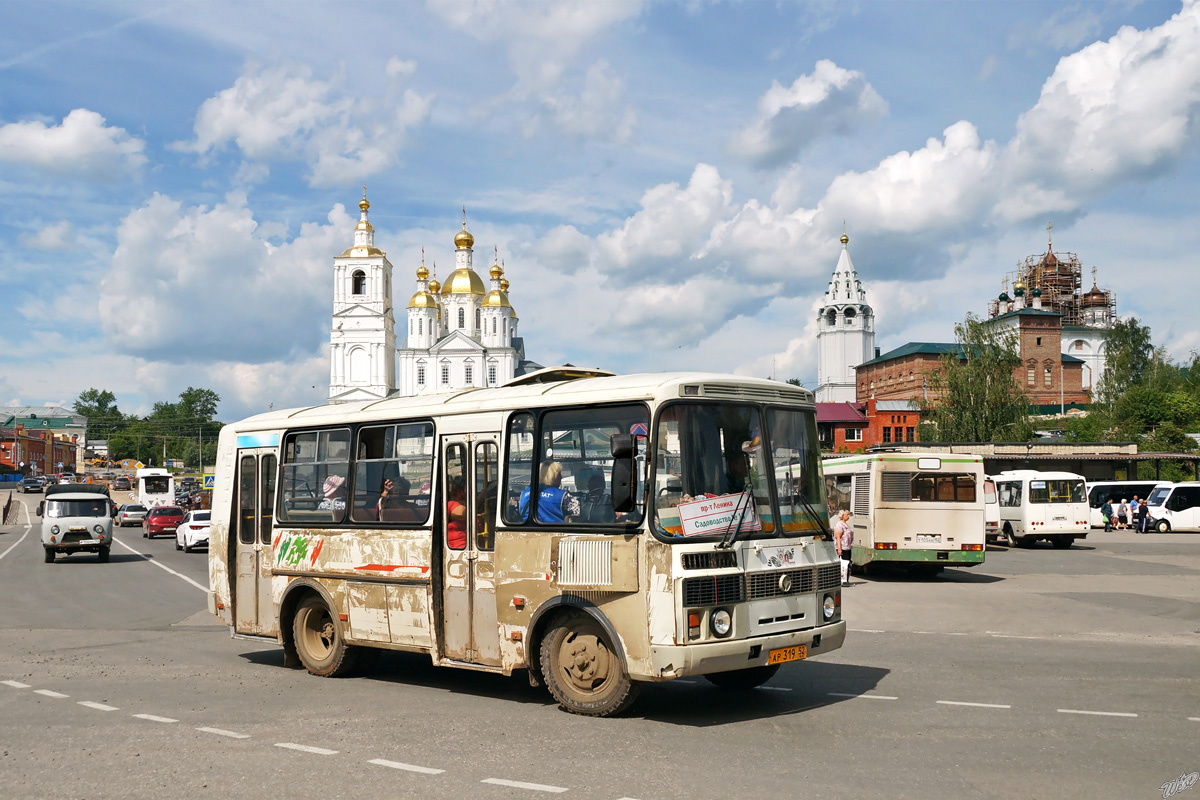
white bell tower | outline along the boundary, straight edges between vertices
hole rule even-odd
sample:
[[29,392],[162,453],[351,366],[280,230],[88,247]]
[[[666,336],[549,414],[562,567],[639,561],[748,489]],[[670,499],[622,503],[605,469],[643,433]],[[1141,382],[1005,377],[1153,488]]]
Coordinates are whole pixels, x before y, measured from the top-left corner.
[[355,227],[353,245],[334,258],[334,297],[331,327],[331,368],[330,401],[366,400],[386,397],[396,389],[396,359],[395,326],[392,304],[392,266],[383,251],[374,246],[374,228],[368,220],[369,204],[364,186],[360,220]]
[[874,315],[848,252],[848,237],[844,232],[841,238],[842,248],[838,262],[825,294],[824,303],[818,313],[818,385],[816,391],[816,402],[856,402],[856,367],[874,357]]

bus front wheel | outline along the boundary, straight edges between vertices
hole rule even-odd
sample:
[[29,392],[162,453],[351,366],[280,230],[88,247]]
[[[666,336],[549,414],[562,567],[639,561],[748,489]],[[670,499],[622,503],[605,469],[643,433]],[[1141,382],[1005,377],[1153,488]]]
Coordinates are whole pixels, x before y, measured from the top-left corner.
[[736,690],[747,690],[755,688],[767,682],[780,670],[780,664],[755,667],[727,672],[705,674],[704,678],[711,683],[723,689]]
[[1170,525],[1167,520],[1163,519],[1158,521],[1156,525],[1156,530],[1160,533],[1166,533],[1170,531]]
[[636,698],[639,686],[629,678],[619,655],[614,650],[599,623],[584,614],[570,614],[555,621],[543,640],[540,649],[541,668],[549,691],[565,710],[582,715],[604,717],[618,714],[630,706]]
[[323,677],[337,677],[347,674],[353,667],[353,648],[345,643],[340,628],[322,599],[314,595],[301,601],[293,619],[294,642],[299,659],[308,672]]

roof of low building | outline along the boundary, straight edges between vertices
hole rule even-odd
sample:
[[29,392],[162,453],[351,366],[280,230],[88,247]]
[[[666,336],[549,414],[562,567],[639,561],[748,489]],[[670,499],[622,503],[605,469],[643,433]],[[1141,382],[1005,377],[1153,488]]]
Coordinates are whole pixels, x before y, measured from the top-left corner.
[[852,422],[866,424],[867,420],[864,413],[862,404],[846,402],[831,402],[827,403],[817,402],[816,407],[817,423]]

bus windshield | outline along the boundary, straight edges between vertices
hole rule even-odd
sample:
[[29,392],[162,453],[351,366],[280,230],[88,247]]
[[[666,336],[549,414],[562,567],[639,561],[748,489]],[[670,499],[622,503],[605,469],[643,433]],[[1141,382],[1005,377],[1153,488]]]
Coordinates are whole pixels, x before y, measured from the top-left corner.
[[1162,486],[1154,489],[1148,498],[1147,503],[1151,506],[1157,507],[1162,506],[1166,499],[1170,494],[1173,487],[1169,486]]
[[169,492],[170,482],[170,476],[146,476],[142,479],[144,482],[144,492],[148,494],[163,494]]
[[1029,502],[1037,504],[1081,503],[1086,501],[1085,486],[1083,480],[1055,479],[1039,479],[1030,481],[1029,486],[1030,491]]

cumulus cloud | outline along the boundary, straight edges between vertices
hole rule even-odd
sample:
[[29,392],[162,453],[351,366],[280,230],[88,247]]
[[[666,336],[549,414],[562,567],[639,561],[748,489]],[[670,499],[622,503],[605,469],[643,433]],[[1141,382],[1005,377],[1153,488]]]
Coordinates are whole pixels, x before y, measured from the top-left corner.
[[120,352],[154,361],[194,361],[200,353],[206,360],[256,364],[310,356],[327,336],[330,260],[349,240],[354,221],[339,204],[329,214],[326,224],[306,223],[293,240],[274,247],[263,239],[243,195],[234,193],[213,207],[188,207],[160,193],[121,220],[109,271],[100,282],[97,306],[101,314],[122,306],[136,308],[112,343]]
[[[377,102],[353,98],[341,79],[319,80],[306,67],[295,65],[268,68],[252,65],[232,85],[203,102],[196,115],[193,141],[174,143],[174,149],[206,156],[234,144],[250,162],[302,160],[310,165],[309,183],[313,186],[329,186],[360,180],[396,164],[409,132],[427,121],[433,97],[407,88]],[[415,64],[392,58],[384,68],[393,79],[408,77],[415,69]],[[263,173],[244,165],[239,174],[245,181]]]
[[729,151],[759,167],[774,167],[793,159],[817,139],[830,135],[846,135],[887,113],[887,104],[859,72],[842,68],[828,60],[819,60],[811,74],[799,76],[788,88],[775,82],[759,100],[757,117],[729,141]]
[[71,250],[76,246],[75,235],[71,224],[65,219],[45,226],[38,230],[21,238],[21,243],[27,247],[40,250],[61,251]]
[[636,112],[631,108],[623,105],[624,81],[613,73],[607,62],[601,61],[589,67],[583,81],[583,86],[578,95],[557,91],[545,93],[541,99],[544,113],[540,115],[565,133],[582,138],[599,138],[618,144],[627,144],[632,140],[637,118]]
[[107,126],[104,116],[80,107],[70,112],[59,125],[48,125],[40,121],[15,122],[0,127],[0,161],[27,164],[44,171],[60,175],[75,175],[94,180],[109,180],[121,175],[138,171],[146,162],[144,141],[127,133],[123,128]]

